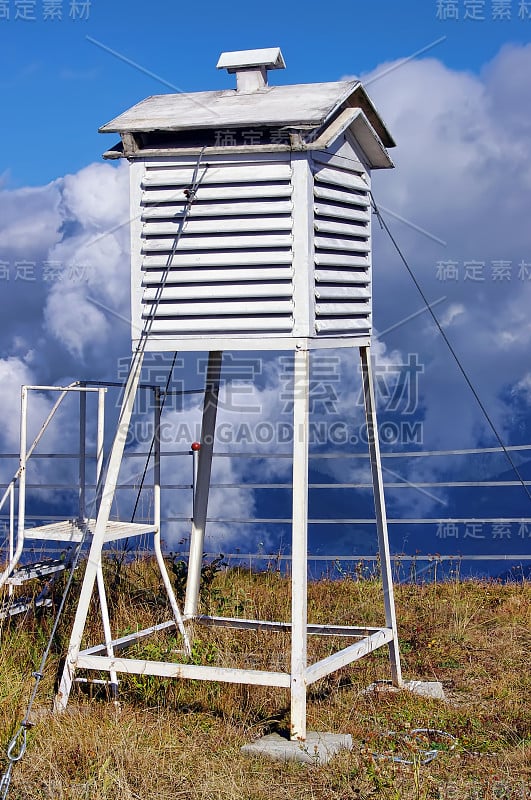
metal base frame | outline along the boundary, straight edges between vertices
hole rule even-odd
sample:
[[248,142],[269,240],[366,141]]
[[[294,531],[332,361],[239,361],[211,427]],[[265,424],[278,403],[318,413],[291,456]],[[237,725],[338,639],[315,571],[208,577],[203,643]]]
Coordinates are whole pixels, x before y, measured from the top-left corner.
[[[117,639],[112,639],[109,626],[105,625],[105,643],[81,650],[80,646],[95,581],[102,597],[101,552],[141,367],[141,357],[132,365],[119,424],[112,450],[63,674],[54,706],[58,711],[66,707],[76,669],[108,671],[113,685],[117,682],[117,672],[278,687],[291,690],[291,739],[306,741],[306,707],[307,687],[312,683],[385,645],[388,645],[392,682],[397,688],[403,685],[401,672],[396,619],[372,372],[368,346],[359,346],[362,380],[377,527],[385,611],[385,626],[373,628],[355,626],[309,625],[307,618],[307,564],[310,359],[308,349],[295,349],[293,407],[294,438],[293,453],[291,623],[198,615],[198,603],[215,433],[222,358],[222,353],[216,350],[209,355],[203,411],[201,445],[198,455],[189,561],[184,612],[182,618],[169,584],[166,588],[170,597],[174,619]],[[184,652],[191,652],[186,628],[191,622],[203,625],[276,632],[291,631],[291,659],[289,672],[228,668],[126,658],[117,655],[120,651],[158,631],[178,628],[184,638]],[[308,664],[307,639],[309,635],[339,636],[354,639],[353,643],[316,663]],[[160,548],[160,517],[156,520]],[[161,569],[164,578],[169,581],[166,571]],[[105,623],[109,617],[102,608]]]

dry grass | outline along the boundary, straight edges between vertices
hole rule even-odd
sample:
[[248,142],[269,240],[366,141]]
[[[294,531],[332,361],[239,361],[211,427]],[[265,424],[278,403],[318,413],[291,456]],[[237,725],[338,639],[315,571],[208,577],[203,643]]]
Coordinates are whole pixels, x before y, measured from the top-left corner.
[[[240,746],[269,731],[286,731],[289,721],[288,694],[285,690],[122,676],[120,712],[103,697],[90,697],[77,689],[65,714],[53,717],[43,712],[31,733],[27,755],[14,771],[10,800],[45,798],[81,798],[133,800],[198,799],[241,800],[382,798],[386,800],[438,798],[523,800],[530,797],[531,730],[529,656],[531,640],[531,585],[467,581],[397,587],[397,607],[405,678],[442,680],[449,702],[425,699],[406,692],[363,692],[370,682],[388,677],[387,655],[384,649],[310,687],[308,719],[310,729],[352,734],[354,750],[342,753],[324,767],[276,763],[241,755]],[[0,690],[0,710],[4,743],[21,718],[33,680],[27,677],[37,663],[51,622],[48,618],[13,622],[2,631]],[[267,619],[288,618],[288,583],[279,573],[254,574],[241,570],[220,571],[211,583],[203,607],[210,612]],[[287,665],[289,645],[285,635],[196,629],[193,660],[199,663],[280,668]],[[309,621],[375,625],[382,622],[381,590],[376,580],[341,579],[312,582],[309,592]],[[111,604],[116,634],[168,618],[151,563],[143,561],[123,568],[118,576],[113,565]],[[415,727],[443,729],[459,739],[455,749],[442,748],[437,759],[421,767],[415,744],[387,738],[389,730],[403,734]],[[136,653],[152,658],[177,659],[178,639],[163,635],[135,647]],[[68,629],[66,618],[38,700],[43,710],[53,694],[53,682]],[[409,766],[374,758],[373,752],[390,751],[391,746],[415,762]],[[311,637],[312,659],[329,653],[339,642]],[[89,636],[100,641],[95,607]]]

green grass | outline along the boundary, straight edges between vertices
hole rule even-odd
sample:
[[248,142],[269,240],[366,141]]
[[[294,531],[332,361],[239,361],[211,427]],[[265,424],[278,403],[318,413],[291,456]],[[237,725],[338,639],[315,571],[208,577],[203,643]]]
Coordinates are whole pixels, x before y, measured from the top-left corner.
[[[51,716],[48,711],[60,658],[66,645],[74,604],[72,597],[41,688],[26,756],[14,769],[10,800],[81,798],[133,800],[217,798],[224,800],[298,800],[364,798],[402,799],[521,800],[531,797],[531,717],[530,706],[531,586],[525,582],[505,585],[479,581],[397,586],[396,596],[403,669],[406,679],[441,680],[448,702],[426,699],[407,692],[363,691],[370,683],[390,677],[385,648],[309,687],[308,729],[352,734],[354,750],[342,753],[325,766],[275,763],[240,754],[241,746],[270,731],[286,732],[289,724],[289,696],[286,690],[122,675],[119,710],[100,692],[74,691],[66,714]],[[30,674],[38,663],[52,620],[47,616],[4,624],[0,654],[0,715],[4,745],[21,719],[33,682]],[[202,596],[203,609],[211,613],[268,619],[289,619],[289,583],[281,574],[230,570],[212,570]],[[195,628],[192,660],[197,663],[280,669],[289,668],[289,639],[287,635]],[[122,566],[106,565],[112,587],[109,598],[115,635],[170,618],[151,561]],[[346,576],[336,581],[322,579],[309,585],[309,622],[378,625],[383,619],[381,589],[377,581]],[[134,647],[135,656],[178,660],[179,639],[174,634],[158,635]],[[444,738],[418,742],[407,735],[414,728],[440,728],[458,739],[453,750]],[[322,658],[341,643],[330,638],[310,637],[311,659]],[[96,603],[91,614],[87,642],[101,641]],[[432,746],[440,750],[438,757],[422,767],[419,752]],[[377,753],[403,756],[414,763],[403,765],[373,756]]]

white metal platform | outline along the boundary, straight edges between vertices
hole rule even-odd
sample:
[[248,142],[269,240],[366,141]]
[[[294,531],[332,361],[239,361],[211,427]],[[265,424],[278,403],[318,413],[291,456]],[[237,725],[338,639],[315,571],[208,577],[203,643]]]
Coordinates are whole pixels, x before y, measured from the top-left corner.
[[[68,543],[78,543],[93,535],[96,521],[95,519],[72,519],[26,529],[25,534],[25,539],[41,540]],[[151,524],[134,523],[119,521],[107,521],[104,542],[107,543],[131,537],[156,533],[158,529],[157,525]]]

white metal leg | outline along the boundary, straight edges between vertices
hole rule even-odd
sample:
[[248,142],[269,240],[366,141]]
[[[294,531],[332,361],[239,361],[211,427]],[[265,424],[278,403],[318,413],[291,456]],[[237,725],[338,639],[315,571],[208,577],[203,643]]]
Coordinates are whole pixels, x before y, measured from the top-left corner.
[[98,393],[97,428],[96,445],[96,502],[99,502],[99,498],[101,493],[100,486],[103,475],[104,453],[104,438],[105,416],[105,389],[99,388]]
[[[86,393],[81,391],[80,398],[80,496],[80,519],[84,518],[86,514],[85,507],[86,441]],[[112,633],[101,560],[100,556],[97,572],[97,585],[107,657],[113,657],[114,651],[112,644]],[[100,389],[98,395],[97,429],[96,452],[96,487],[101,482],[103,469],[104,407],[104,391]],[[118,695],[118,680],[116,670],[110,670],[110,684],[112,697],[116,700]]]
[[[86,515],[86,432],[87,410],[87,395],[85,391],[79,392],[80,418],[79,433],[80,437],[79,450],[79,508],[78,510],[79,520],[84,520]],[[85,385],[81,384],[82,388]]]
[[191,655],[191,648],[188,636],[165,564],[161,546],[161,461],[160,438],[161,404],[160,392],[157,386],[154,392],[155,407],[154,456],[154,521],[156,528],[154,536],[154,549],[159,569],[176,625],[182,636],[186,655]]
[[17,534],[18,538],[16,551],[13,560],[20,558],[24,541],[25,515],[27,464],[27,424],[28,402],[28,390],[26,386],[23,386],[21,392],[21,419],[20,442],[20,458],[18,488],[18,519],[17,523],[18,527]]
[[143,361],[143,351],[139,350],[134,355],[124,395],[118,426],[111,450],[108,467],[103,489],[87,564],[79,598],[64,668],[55,702],[55,710],[64,710],[68,702],[91,598],[100,564],[102,548],[114,498],[127,435]]
[[392,679],[395,686],[400,687],[403,683],[402,679],[395,608],[385,502],[378,433],[377,419],[369,347],[361,347],[360,352],[367,431],[371,468],[380,559],[384,597],[386,623],[387,627],[392,629],[393,639],[388,643],[390,658]]
[[186,619],[192,618],[197,615],[202,561],[206,523],[211,471],[215,434],[222,356],[222,352],[214,351],[209,354],[203,411],[201,438],[201,446],[199,451],[194,501],[193,521],[192,525],[184,615]]
[[[15,515],[15,502],[14,483],[12,482],[9,488],[9,564],[13,563],[14,555],[14,537]],[[14,586],[9,583],[8,591],[9,597],[12,597],[14,593]]]
[[192,514],[195,518],[195,502],[197,479],[198,460],[199,454],[200,444],[198,449],[196,445],[199,443],[193,443],[192,448]]
[[[97,568],[97,585],[105,644],[107,656],[111,658],[115,655],[112,643],[112,634],[104,581],[102,566],[100,557],[100,561]],[[118,696],[118,682],[116,670],[110,669],[110,684],[112,697],[116,700]]]
[[306,678],[307,656],[307,543],[308,509],[309,383],[310,374],[309,351],[295,351],[294,357],[293,418],[294,438],[293,442],[292,547],[292,583],[291,590],[292,620],[291,655],[291,740],[306,740]]

